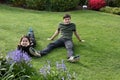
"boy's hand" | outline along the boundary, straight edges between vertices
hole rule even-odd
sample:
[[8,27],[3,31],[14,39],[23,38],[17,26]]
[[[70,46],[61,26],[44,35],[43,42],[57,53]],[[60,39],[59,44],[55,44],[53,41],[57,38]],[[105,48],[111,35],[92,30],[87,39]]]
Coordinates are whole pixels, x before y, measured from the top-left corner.
[[85,42],[85,40],[80,40],[80,42]]
[[47,38],[47,40],[54,40],[51,38]]

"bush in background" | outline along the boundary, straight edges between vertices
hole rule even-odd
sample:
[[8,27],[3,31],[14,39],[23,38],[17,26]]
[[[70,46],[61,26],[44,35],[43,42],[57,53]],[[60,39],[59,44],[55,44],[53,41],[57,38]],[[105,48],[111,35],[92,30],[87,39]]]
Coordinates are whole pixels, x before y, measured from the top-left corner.
[[89,0],[79,0],[79,4],[80,6],[87,5],[87,1]]
[[116,6],[115,1],[116,0],[106,0],[107,7],[108,6],[115,7]]
[[9,0],[9,3],[13,4],[12,5],[12,6],[21,7],[25,7],[26,1],[27,0]]
[[106,2],[107,6],[114,7],[120,7],[120,0],[106,0]]
[[88,2],[88,6],[89,8],[94,10],[98,10],[106,5],[106,4],[105,0],[89,0]]
[[41,10],[45,10],[47,0],[26,0],[26,8],[34,9]]
[[51,6],[51,11],[63,11],[72,10],[76,8],[78,6],[79,0],[50,0],[50,5],[51,3],[50,8]]
[[115,7],[120,7],[120,0],[116,0],[116,4],[117,6]]
[[27,8],[41,10],[57,11],[65,11],[74,9],[78,6],[79,2],[79,0],[10,0],[10,2],[11,2],[13,6],[17,6]]
[[0,0],[0,3],[4,3],[8,1],[6,0]]
[[109,13],[120,15],[120,8],[118,7],[111,7],[107,6],[105,7],[100,9],[100,11],[104,12]]

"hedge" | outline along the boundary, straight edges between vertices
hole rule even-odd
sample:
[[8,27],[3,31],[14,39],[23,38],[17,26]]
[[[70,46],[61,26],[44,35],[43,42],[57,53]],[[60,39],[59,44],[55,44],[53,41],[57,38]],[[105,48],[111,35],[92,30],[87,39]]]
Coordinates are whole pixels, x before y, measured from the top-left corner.
[[17,6],[27,8],[41,10],[58,11],[65,11],[74,9],[78,6],[79,2],[79,0],[9,0],[13,6]]

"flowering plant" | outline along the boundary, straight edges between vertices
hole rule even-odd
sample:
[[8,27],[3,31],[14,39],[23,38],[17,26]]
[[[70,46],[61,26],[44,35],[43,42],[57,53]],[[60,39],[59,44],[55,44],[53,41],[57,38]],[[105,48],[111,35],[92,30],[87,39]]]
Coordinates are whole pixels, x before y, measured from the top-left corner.
[[56,68],[51,65],[49,60],[48,62],[47,60],[47,64],[43,66],[40,70],[41,78],[41,80],[76,80],[76,75],[74,71],[72,74],[67,70],[66,65],[65,65],[63,60],[60,62],[62,63],[56,62]]
[[0,80],[27,80],[31,78],[33,76],[37,74],[36,70],[33,68],[31,63],[30,62],[30,58],[27,56],[28,55],[20,51],[16,50],[15,51],[8,53],[7,57],[6,58],[2,57],[0,57]]
[[7,60],[10,64],[15,62],[18,63],[23,62],[27,63],[30,62],[31,59],[30,58],[27,53],[20,50],[14,50],[16,51],[9,52],[7,56],[6,57]]
[[105,0],[89,0],[88,3],[89,8],[94,10],[98,10],[106,5],[106,4]]

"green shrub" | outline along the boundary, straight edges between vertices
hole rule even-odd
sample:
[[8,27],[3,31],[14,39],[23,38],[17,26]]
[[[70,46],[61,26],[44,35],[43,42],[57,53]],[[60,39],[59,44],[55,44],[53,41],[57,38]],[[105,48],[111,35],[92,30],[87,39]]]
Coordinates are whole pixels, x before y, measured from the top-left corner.
[[65,11],[69,10],[74,9],[78,6],[79,0],[51,0],[51,10],[54,11]]
[[100,11],[110,13],[112,13],[112,8],[107,6],[105,7],[100,9]]
[[27,0],[9,0],[10,3],[14,6],[21,7],[25,7],[26,1]]
[[112,7],[117,6],[115,4],[115,0],[106,0],[107,6],[111,6]]
[[118,7],[110,7],[106,6],[106,7],[100,9],[100,11],[110,13],[116,14],[120,15],[120,8]]
[[6,0],[0,0],[0,3],[6,3],[8,1]]
[[116,7],[120,7],[120,0],[106,0],[107,4],[107,6]]
[[45,10],[45,8],[47,0],[26,0],[26,7],[29,8],[40,10]]
[[120,15],[120,8],[116,7],[112,9],[113,14],[117,14]]
[[28,8],[40,10],[44,10],[55,11],[65,11],[69,10],[74,9],[78,6],[79,2],[79,0],[10,0],[13,5],[14,6],[18,6]]
[[87,5],[87,0],[79,0],[79,5],[83,6],[81,5]]
[[118,8],[119,6],[120,8],[120,0],[116,0],[116,2],[115,2]]

